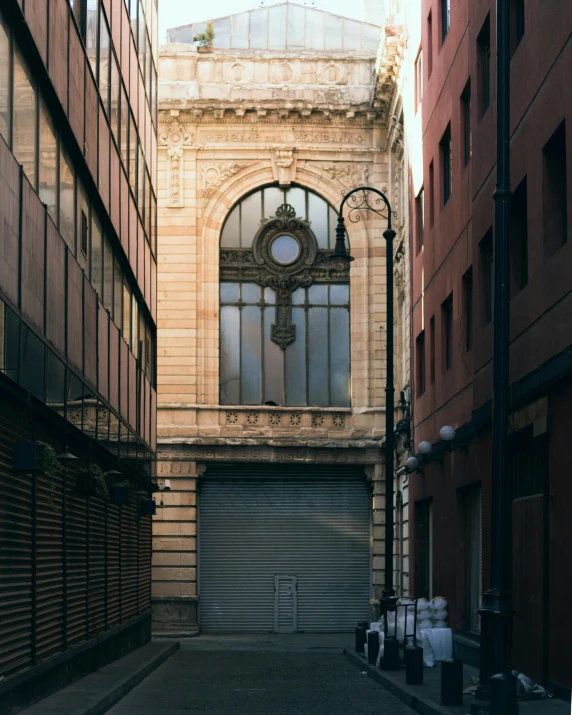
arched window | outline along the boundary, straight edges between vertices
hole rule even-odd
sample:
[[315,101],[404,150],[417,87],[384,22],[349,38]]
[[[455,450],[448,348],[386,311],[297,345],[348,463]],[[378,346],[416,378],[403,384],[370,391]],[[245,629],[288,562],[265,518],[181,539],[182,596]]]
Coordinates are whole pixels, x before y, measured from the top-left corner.
[[271,186],[256,191],[241,200],[228,215],[221,236],[220,263],[220,404],[269,404],[296,406],[348,406],[350,402],[349,314],[349,271],[338,272],[329,260],[335,240],[336,212],[324,199],[309,190],[294,186],[288,189]]

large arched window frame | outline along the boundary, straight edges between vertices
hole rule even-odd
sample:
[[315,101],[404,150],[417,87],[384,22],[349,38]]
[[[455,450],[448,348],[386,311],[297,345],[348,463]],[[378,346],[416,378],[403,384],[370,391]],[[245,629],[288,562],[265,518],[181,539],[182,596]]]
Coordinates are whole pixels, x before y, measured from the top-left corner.
[[241,199],[229,213],[222,230],[220,254],[220,403],[230,405],[248,405],[267,404],[289,406],[344,407],[350,404],[349,272],[338,272],[329,260],[333,247],[337,214],[325,200],[310,190],[297,186],[283,189],[275,185],[261,188]]

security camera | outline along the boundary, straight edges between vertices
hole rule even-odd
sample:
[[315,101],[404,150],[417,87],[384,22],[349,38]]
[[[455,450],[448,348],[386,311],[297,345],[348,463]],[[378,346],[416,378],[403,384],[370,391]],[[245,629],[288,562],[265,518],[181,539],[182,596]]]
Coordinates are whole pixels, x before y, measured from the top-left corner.
[[171,488],[170,480],[169,479],[165,479],[164,484],[164,490],[170,490]]

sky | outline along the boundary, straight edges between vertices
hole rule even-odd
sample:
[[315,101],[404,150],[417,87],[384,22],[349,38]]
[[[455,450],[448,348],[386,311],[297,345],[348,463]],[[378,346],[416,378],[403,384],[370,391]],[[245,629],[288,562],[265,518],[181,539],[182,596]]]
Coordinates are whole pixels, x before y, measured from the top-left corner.
[[[159,0],[159,41],[162,45],[166,40],[166,33],[169,28],[207,20],[247,10],[254,9],[261,6],[261,0],[208,0],[204,2],[197,0]],[[294,0],[300,4],[304,4],[341,15],[363,21],[363,3],[344,0]],[[274,5],[285,0],[264,0],[264,6]]]

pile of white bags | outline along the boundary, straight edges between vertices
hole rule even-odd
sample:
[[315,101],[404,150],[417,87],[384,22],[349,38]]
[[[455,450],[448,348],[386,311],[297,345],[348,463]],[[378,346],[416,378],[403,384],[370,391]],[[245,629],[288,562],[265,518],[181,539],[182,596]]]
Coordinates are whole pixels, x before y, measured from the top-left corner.
[[448,601],[443,597],[439,596],[432,599],[429,605],[430,609],[430,619],[432,623],[432,628],[447,628],[448,610],[447,611]]

